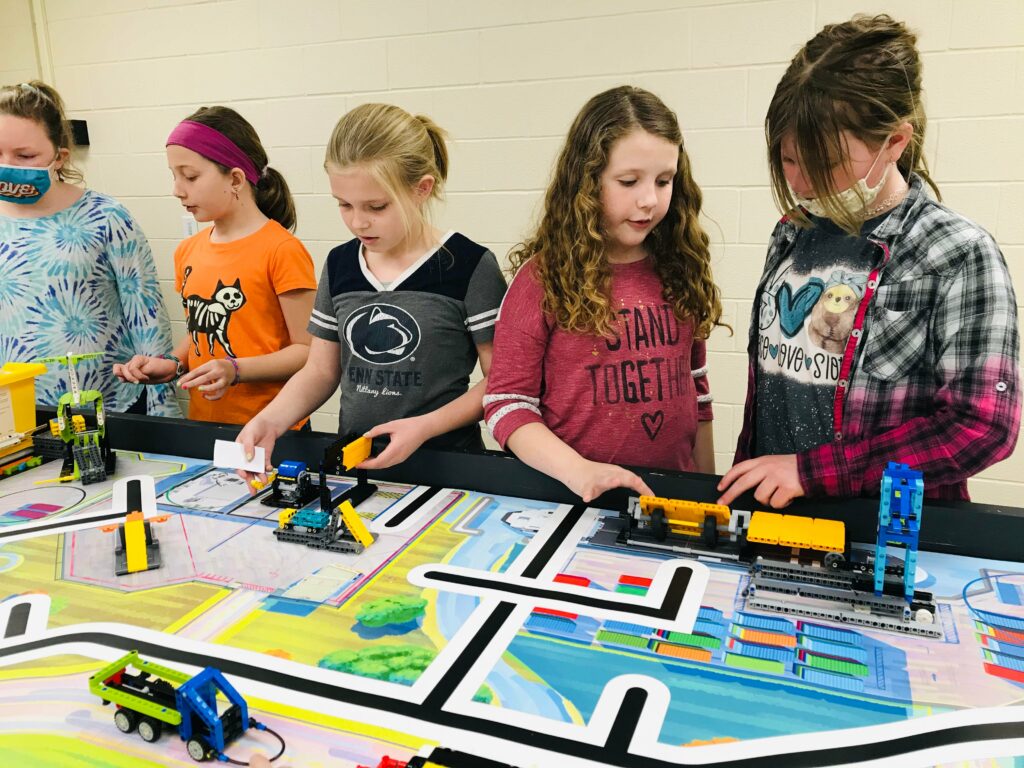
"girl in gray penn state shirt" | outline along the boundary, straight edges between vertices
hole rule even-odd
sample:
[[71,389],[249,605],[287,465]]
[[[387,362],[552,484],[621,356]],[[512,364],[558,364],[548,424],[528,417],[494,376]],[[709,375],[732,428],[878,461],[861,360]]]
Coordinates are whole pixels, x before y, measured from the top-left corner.
[[[276,437],[327,401],[341,384],[339,434],[389,435],[390,444],[380,455],[361,463],[360,468],[375,469],[400,463],[422,444],[447,448],[482,448],[479,428],[495,322],[507,286],[492,252],[456,232],[441,233],[425,217],[426,204],[439,195],[448,171],[448,158],[443,131],[428,119],[385,104],[363,104],[345,115],[336,126],[327,149],[325,167],[344,222],[355,238],[333,249],[326,260],[308,330],[313,336],[306,365],[288,382],[276,398],[244,427],[237,439],[251,457],[254,445],[266,448],[267,469]],[[479,359],[485,379],[470,389],[469,377]]]

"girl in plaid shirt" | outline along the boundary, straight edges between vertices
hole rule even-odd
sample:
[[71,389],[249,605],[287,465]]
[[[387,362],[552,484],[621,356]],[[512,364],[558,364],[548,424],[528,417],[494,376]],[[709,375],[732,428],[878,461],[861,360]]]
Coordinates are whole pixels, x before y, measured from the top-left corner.
[[784,216],[772,233],[764,272],[755,297],[748,348],[750,360],[747,401],[734,465],[719,484],[723,505],[750,488],[759,502],[782,508],[799,496],[876,494],[887,461],[904,462],[924,471],[928,497],[968,500],[966,479],[1010,455],[1016,442],[1020,417],[1016,302],[1004,258],[990,234],[926,195],[925,183],[942,199],[928,174],[923,152],[925,120],[921,105],[921,65],[913,32],[884,14],[825,27],[796,55],[777,88],[765,119],[773,193]]

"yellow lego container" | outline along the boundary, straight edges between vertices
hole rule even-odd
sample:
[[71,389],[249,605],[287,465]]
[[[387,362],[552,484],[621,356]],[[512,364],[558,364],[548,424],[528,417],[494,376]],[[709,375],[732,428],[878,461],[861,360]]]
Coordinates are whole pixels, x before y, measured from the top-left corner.
[[0,458],[22,450],[31,446],[31,431],[36,427],[35,400],[35,377],[46,372],[46,366],[39,363],[26,363],[10,362],[4,364],[0,370]]

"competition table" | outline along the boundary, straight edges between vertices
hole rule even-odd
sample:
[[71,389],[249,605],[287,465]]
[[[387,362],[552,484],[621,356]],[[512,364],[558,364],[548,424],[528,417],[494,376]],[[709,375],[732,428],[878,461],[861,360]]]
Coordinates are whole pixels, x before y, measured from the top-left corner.
[[[585,506],[564,487],[504,454],[419,451],[402,465],[369,475],[378,490],[356,509],[376,541],[357,555],[326,551],[277,540],[278,511],[249,496],[240,479],[210,464],[215,439],[234,439],[237,427],[111,414],[108,435],[119,456],[116,477],[93,485],[37,483],[57,476],[58,461],[0,481],[0,752],[8,765],[190,766],[184,743],[174,733],[153,744],[114,729],[112,710],[87,691],[90,674],[133,649],[157,663],[191,672],[213,665],[247,698],[251,712],[283,737],[288,748],[275,766],[377,766],[383,760],[447,754],[456,766],[665,766],[1024,765],[1024,647],[1024,510],[977,504],[924,504],[917,587],[935,595],[937,637],[922,637],[749,608],[750,569],[730,559],[618,547],[610,535],[627,503],[625,492],[612,492]],[[157,569],[115,577],[112,527],[124,516],[112,509],[112,479],[153,475],[163,522],[152,522],[163,564]],[[878,500],[800,501],[788,513],[843,520],[850,541],[874,543]],[[640,471],[658,496],[713,502],[717,477]],[[274,457],[318,465],[333,435],[294,432],[279,440]],[[274,751],[275,744],[251,732],[225,751],[235,759]],[[332,477],[335,492],[354,484],[353,478]],[[734,506],[756,509],[749,496]]]

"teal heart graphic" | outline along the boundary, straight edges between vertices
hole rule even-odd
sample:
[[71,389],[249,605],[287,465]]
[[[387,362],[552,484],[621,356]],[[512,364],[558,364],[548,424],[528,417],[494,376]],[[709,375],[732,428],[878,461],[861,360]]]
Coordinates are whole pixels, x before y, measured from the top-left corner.
[[769,344],[769,353],[774,360],[777,356],[779,349],[779,345],[775,344]]
[[808,370],[812,367],[813,362],[812,358],[808,357],[806,358],[805,359],[805,365]]
[[792,338],[802,327],[805,320],[824,291],[824,282],[819,278],[811,278],[808,283],[801,287],[794,296],[789,284],[783,284],[778,291],[777,298],[780,326],[782,332],[786,338]]

